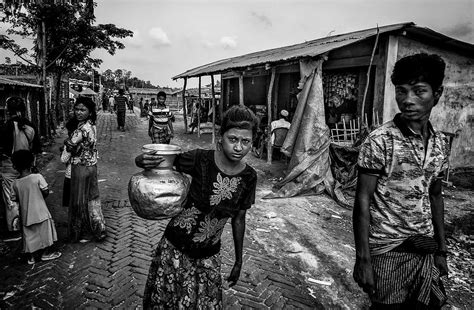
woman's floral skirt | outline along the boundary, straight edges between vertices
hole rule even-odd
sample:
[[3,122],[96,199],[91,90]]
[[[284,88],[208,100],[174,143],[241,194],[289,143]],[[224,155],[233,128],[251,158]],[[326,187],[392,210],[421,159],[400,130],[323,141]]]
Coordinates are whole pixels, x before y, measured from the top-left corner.
[[102,212],[99,191],[97,173],[97,166],[71,165],[71,174],[68,217],[68,234],[71,242],[76,242],[83,238],[89,239],[93,237],[98,241],[103,240],[106,235],[106,231],[105,220]]
[[163,236],[158,245],[151,264],[145,289],[143,305],[145,309],[222,309],[222,289],[221,266],[221,259],[219,254],[203,259],[192,259],[177,249]]

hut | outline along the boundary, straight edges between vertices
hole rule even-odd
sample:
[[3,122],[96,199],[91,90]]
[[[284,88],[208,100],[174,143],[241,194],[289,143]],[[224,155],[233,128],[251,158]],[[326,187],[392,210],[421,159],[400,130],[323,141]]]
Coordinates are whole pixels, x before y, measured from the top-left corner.
[[[329,163],[327,152],[328,145],[336,138],[347,142],[363,126],[371,127],[392,119],[398,110],[390,77],[395,61],[407,55],[422,52],[439,54],[447,64],[444,94],[432,113],[431,120],[435,127],[443,131],[458,134],[452,145],[451,167],[473,166],[473,126],[474,118],[472,114],[474,84],[472,78],[474,54],[474,45],[459,41],[427,28],[418,26],[413,23],[400,23],[327,37],[289,46],[262,51],[222,60],[198,67],[177,75],[172,79],[187,78],[220,74],[222,87],[222,109],[237,104],[260,107],[265,105],[269,123],[277,117],[279,111],[286,108],[294,118],[282,149],[291,159],[289,165],[290,172],[280,185],[288,185],[285,196],[290,196],[323,183],[332,177],[327,175],[327,167],[322,167],[324,162]],[[271,162],[271,151],[266,161]],[[330,131],[328,125],[337,127]],[[336,117],[329,116],[331,110]]]
[[3,123],[6,119],[6,100],[10,97],[19,97],[23,98],[26,104],[26,117],[32,121],[37,126],[36,130],[42,134],[45,132],[39,131],[40,119],[40,103],[44,101],[43,86],[11,79],[0,76],[0,123]]

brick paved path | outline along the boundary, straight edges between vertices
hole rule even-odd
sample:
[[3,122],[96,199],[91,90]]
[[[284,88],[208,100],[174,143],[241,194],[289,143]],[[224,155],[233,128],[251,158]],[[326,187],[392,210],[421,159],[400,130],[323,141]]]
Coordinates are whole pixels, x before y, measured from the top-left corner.
[[[153,249],[160,238],[167,221],[148,221],[137,217],[127,202],[126,185],[131,174],[138,170],[133,163],[133,159],[140,151],[140,146],[149,141],[146,132],[146,121],[128,113],[125,133],[117,131],[114,115],[107,114],[99,114],[98,124],[99,150],[101,157],[99,164],[99,178],[104,214],[106,218],[108,233],[106,240],[101,243],[74,244],[59,242],[59,248],[63,254],[58,260],[27,265],[25,260],[16,259],[14,251],[5,257],[0,257],[0,307],[16,309],[37,307],[46,309],[55,308],[74,309],[78,308],[123,309],[140,308],[144,287]],[[260,243],[257,235],[247,233],[244,246],[244,263],[241,278],[235,288],[224,290],[224,299],[225,309],[323,309],[323,305],[311,296],[304,278],[290,267],[288,260],[268,253]],[[66,211],[59,205],[62,180],[62,171],[53,165],[58,165],[56,160],[44,173],[54,192],[48,202],[57,223],[60,239],[65,237]],[[223,233],[223,277],[227,276],[233,263],[234,254],[230,224]],[[250,213],[247,222],[247,232],[256,230],[258,221]],[[176,144],[184,143],[186,138],[178,124]],[[6,296],[9,291],[13,296]]]

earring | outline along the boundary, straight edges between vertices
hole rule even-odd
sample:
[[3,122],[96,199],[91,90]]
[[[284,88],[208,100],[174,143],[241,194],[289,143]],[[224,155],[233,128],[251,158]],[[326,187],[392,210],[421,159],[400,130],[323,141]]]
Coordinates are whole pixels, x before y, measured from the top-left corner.
[[219,139],[216,146],[217,150],[220,151],[222,150],[222,141],[223,140]]

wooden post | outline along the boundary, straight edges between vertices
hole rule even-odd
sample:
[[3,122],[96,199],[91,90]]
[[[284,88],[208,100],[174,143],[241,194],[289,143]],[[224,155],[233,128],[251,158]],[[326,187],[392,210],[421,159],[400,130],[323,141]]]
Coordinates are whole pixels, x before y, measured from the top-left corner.
[[[274,92],[273,104],[274,108],[272,112],[273,116],[273,120],[274,118],[275,120],[279,118],[278,111],[278,91]],[[275,80],[274,84],[277,86],[279,85],[280,75],[281,74],[277,74],[275,78]]]
[[277,68],[273,67],[271,73],[271,78],[268,91],[267,100],[267,115],[268,119],[267,128],[268,137],[267,146],[267,163],[271,164],[272,162],[272,150],[271,133],[272,111],[272,102],[273,90],[275,79],[276,73],[276,69]]
[[201,97],[201,76],[199,76],[199,80],[198,97],[198,103],[197,116],[198,120],[197,127],[197,135],[199,139],[200,137],[200,122],[201,104],[202,106]]
[[239,104],[243,106],[244,104],[244,87],[243,72],[241,72],[239,76]]
[[215,116],[216,112],[215,105],[216,102],[215,97],[214,80],[214,77],[211,73],[211,87],[212,105],[212,143],[214,146],[215,142],[215,122],[216,118]]
[[230,79],[223,79],[221,74],[221,84],[223,87],[225,82],[228,85],[225,87],[226,91],[225,97],[222,95],[224,95],[222,89],[223,91],[224,87],[221,88],[221,99],[219,107],[220,117],[220,122],[222,125],[224,110],[224,98],[226,98],[225,102],[226,106],[228,106],[230,101]]
[[187,133],[188,129],[187,120],[187,109],[185,93],[186,91],[187,79],[185,76],[184,80],[184,84],[182,92],[183,108],[183,116],[185,133]]

